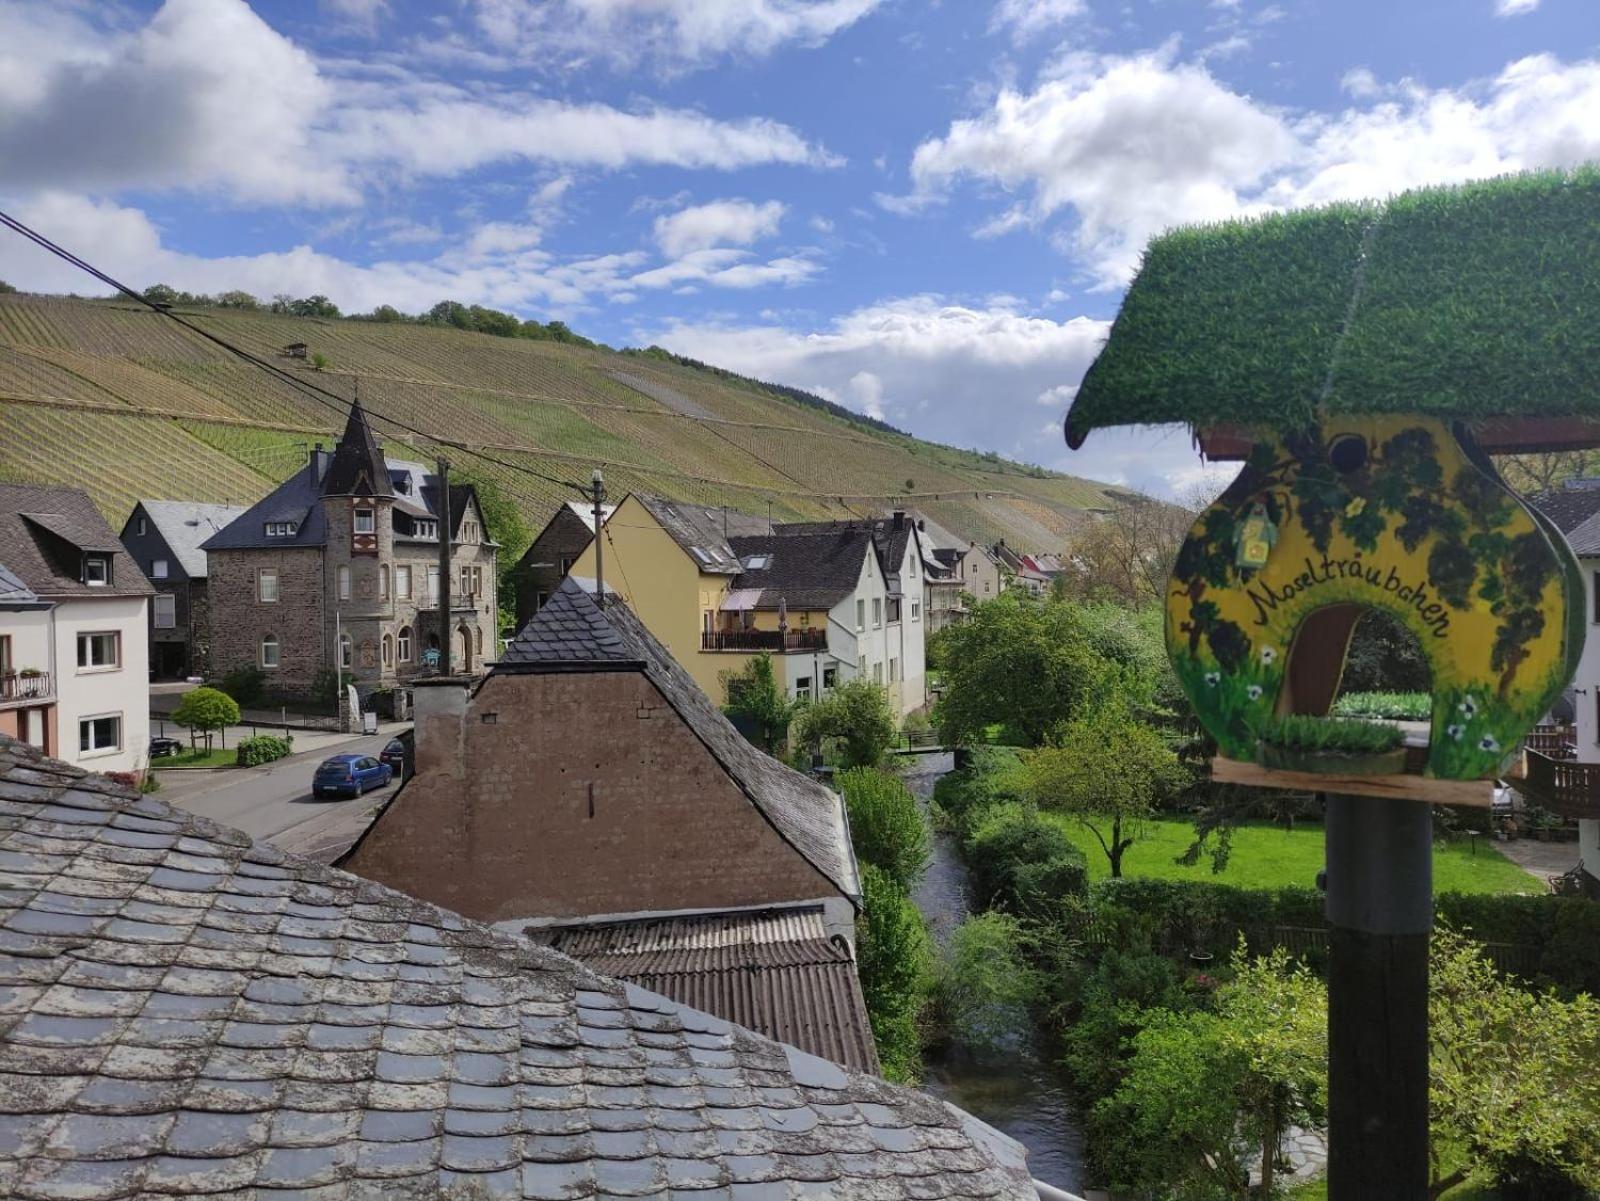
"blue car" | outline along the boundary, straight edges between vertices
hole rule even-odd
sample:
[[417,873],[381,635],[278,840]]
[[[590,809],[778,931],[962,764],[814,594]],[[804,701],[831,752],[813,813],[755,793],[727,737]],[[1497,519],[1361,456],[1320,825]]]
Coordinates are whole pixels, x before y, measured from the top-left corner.
[[389,783],[392,777],[392,768],[369,755],[343,754],[329,758],[318,766],[313,779],[312,793],[315,798],[330,796],[359,796],[370,788],[381,787]]

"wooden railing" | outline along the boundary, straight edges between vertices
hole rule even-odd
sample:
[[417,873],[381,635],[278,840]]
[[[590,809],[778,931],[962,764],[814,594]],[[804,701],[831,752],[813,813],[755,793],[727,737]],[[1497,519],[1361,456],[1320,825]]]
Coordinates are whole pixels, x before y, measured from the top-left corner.
[[0,703],[44,698],[52,696],[54,692],[52,678],[49,673],[41,672],[34,674],[7,673],[0,676]]
[[1582,763],[1556,758],[1533,749],[1530,744],[1524,755],[1525,771],[1523,777],[1510,780],[1513,787],[1522,792],[1533,802],[1563,817],[1600,818],[1600,763]]
[[1555,759],[1568,760],[1576,757],[1576,735],[1573,726],[1552,726],[1539,726],[1528,733],[1524,741],[1527,748]]
[[781,653],[823,651],[827,649],[826,630],[819,628],[807,628],[786,631],[749,629],[745,630],[703,631],[701,637],[701,651],[767,651]]

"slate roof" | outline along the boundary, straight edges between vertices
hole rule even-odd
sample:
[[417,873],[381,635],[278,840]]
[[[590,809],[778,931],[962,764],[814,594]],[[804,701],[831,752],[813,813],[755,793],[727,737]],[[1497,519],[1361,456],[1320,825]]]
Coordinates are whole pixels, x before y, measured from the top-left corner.
[[[40,598],[149,596],[153,588],[83,489],[7,484],[0,484],[0,547],[10,572]],[[85,551],[107,553],[112,561],[112,584],[92,587],[80,580],[81,553]]]
[[731,534],[736,524],[750,533],[750,523],[761,520],[719,509],[711,509],[634,492],[635,497],[694,562],[700,571],[709,574],[737,575],[741,569],[737,555],[731,548],[724,530],[725,523]]
[[827,610],[856,591],[864,561],[872,546],[871,535],[863,529],[847,526],[832,528],[821,522],[821,532],[805,534],[776,533],[762,537],[740,537],[729,540],[733,549],[744,563],[754,555],[768,556],[763,568],[745,568],[734,582],[734,588],[759,591],[754,609],[777,610],[783,602],[792,610]]
[[192,579],[204,579],[207,575],[206,555],[201,547],[210,538],[246,512],[245,507],[182,501],[142,500],[139,505],[176,557],[185,575]]
[[560,928],[529,929],[527,935],[577,959],[606,976],[626,980],[849,1068],[877,1074],[879,1065],[852,952],[846,940],[828,937],[819,907],[697,915]]
[[23,581],[2,564],[0,564],[0,606],[31,608],[49,608],[49,603],[39,599]]
[[667,702],[780,835],[848,897],[859,897],[860,887],[839,797],[825,786],[778,762],[752,746],[620,599],[610,598],[602,612],[580,582],[569,576],[510,644],[489,673],[547,670],[625,670],[640,664]]
[[784,536],[802,536],[844,529],[851,529],[870,532],[879,557],[880,564],[891,583],[897,585],[906,554],[907,546],[915,534],[914,521],[903,513],[897,526],[893,516],[882,516],[874,518],[828,522],[786,523],[774,526],[774,533]]
[[1600,479],[1583,479],[1569,482],[1566,486],[1528,497],[1528,502],[1548,518],[1565,534],[1570,534],[1591,518],[1600,515]]
[[25,1201],[203,1196],[346,1199],[668,1197],[1034,1197],[1020,1146],[943,1102],[833,1065],[647,991],[601,977],[571,959],[354,876],[310,863],[0,737],[0,1194]]
[[320,494],[328,496],[394,496],[386,464],[359,400],[355,400],[351,406],[345,431],[336,447],[331,463],[322,481]]

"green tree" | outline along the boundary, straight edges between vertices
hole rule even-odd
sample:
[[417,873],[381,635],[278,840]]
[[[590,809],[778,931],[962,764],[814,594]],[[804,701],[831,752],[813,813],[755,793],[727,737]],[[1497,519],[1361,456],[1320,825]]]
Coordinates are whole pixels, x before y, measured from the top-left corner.
[[852,842],[858,859],[883,871],[906,893],[913,889],[928,866],[930,851],[927,823],[915,798],[898,778],[876,768],[854,768],[838,774],[837,783],[847,805]]
[[762,653],[753,657],[740,669],[719,673],[728,700],[723,709],[729,717],[743,723],[756,745],[769,754],[776,754],[787,739],[789,727],[799,706],[798,702],[790,700],[777,680],[770,654]]
[[1029,745],[1039,745],[1105,688],[1108,669],[1094,652],[1077,609],[1072,604],[1040,602],[1024,598],[1014,590],[979,605],[968,622],[948,628],[942,648],[945,690],[937,711],[942,735],[948,743],[981,743],[989,726],[1000,723]]
[[218,307],[246,311],[257,311],[261,306],[259,300],[251,293],[240,290],[230,290],[218,294],[215,301]]
[[926,928],[912,901],[888,875],[869,864],[862,864],[862,908],[857,920],[857,967],[874,1039],[886,1079],[914,1084],[921,1076],[921,1042],[918,1021],[930,988],[932,956]]
[[936,988],[940,1011],[956,1040],[965,1047],[990,1050],[1013,1046],[1028,1035],[1032,1009],[1042,993],[1041,982],[1026,952],[1023,925],[1012,915],[993,911],[970,916],[953,931],[940,957]]
[[794,722],[795,736],[802,745],[816,749],[828,746],[836,749],[844,767],[874,767],[881,764],[897,736],[896,723],[884,689],[859,677],[841,684],[819,700],[803,707]]
[[326,355],[320,352],[313,352],[310,357],[313,368],[318,371],[324,370],[329,366],[330,362]]
[[17,293],[18,289],[4,280],[0,280],[0,295]]
[[325,295],[317,294],[309,297],[292,300],[288,305],[289,312],[297,316],[331,319],[341,317],[340,309]]
[[143,298],[151,303],[170,306],[178,303],[180,298],[179,292],[168,284],[158,283],[145,288],[142,294]]
[[207,751],[211,750],[213,731],[222,731],[222,745],[226,747],[225,726],[238,723],[240,716],[239,705],[229,696],[217,688],[199,687],[185,693],[171,716],[175,724],[203,734]]
[[1498,975],[1477,944],[1452,931],[1442,928],[1434,933],[1430,959],[1431,1118],[1434,1167],[1431,1198],[1466,1180],[1487,1184],[1528,1178],[1567,1182],[1574,1190],[1600,1191],[1600,1001],[1585,993],[1568,1000],[1552,992],[1531,992]]
[[1156,730],[1130,716],[1121,705],[1107,705],[1089,716],[1070,723],[1060,732],[1059,745],[1039,749],[1026,762],[1028,794],[1040,807],[1066,813],[1093,835],[1107,858],[1112,877],[1121,877],[1125,852],[1141,837],[1144,825],[1160,805],[1182,788],[1188,779],[1177,758]]
[[371,320],[381,323],[397,323],[405,320],[405,316],[392,305],[384,304],[375,307],[371,314]]

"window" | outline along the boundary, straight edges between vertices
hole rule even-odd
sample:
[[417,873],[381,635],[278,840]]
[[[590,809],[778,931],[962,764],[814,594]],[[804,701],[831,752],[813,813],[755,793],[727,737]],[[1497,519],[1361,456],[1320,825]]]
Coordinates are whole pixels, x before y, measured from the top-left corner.
[[883,681],[883,663],[872,663],[872,676],[874,684],[881,684]]
[[147,519],[141,516],[138,520],[137,525],[137,532],[139,536],[145,536],[147,533]]
[[351,597],[351,570],[349,566],[343,565],[337,568],[337,581],[338,599],[348,601]]
[[412,631],[408,625],[400,630],[397,641],[398,662],[403,663],[410,663],[412,656]]
[[429,539],[436,539],[438,531],[437,522],[432,520],[419,520],[414,523],[415,534],[418,538]]
[[909,575],[914,578],[917,574],[918,562],[915,556],[912,556],[909,561]]
[[391,570],[388,564],[381,564],[379,572],[379,600],[388,601],[390,594],[390,584]]
[[279,584],[277,568],[263,568],[258,570],[258,601],[262,603],[276,603],[279,598]]
[[535,612],[544,607],[548,600],[548,593],[540,591],[536,593],[535,606]]
[[483,637],[482,628],[480,627],[474,631],[475,654],[481,655],[483,651]]
[[889,671],[888,676],[890,683],[898,682],[899,676],[899,659],[891,657],[888,662]]
[[122,739],[122,718],[120,714],[83,718],[79,722],[79,738],[80,752],[85,754],[114,752],[121,749]]
[[881,598],[873,598],[872,603],[872,616],[874,628],[880,628],[883,624],[883,603]]
[[823,691],[826,692],[831,690],[837,686],[837,675],[838,671],[837,667],[830,666],[823,669],[822,680]]
[[151,578],[159,580],[168,578],[169,570],[168,560],[163,559],[157,559],[152,561],[151,568]]
[[985,581],[983,588],[985,595],[989,594],[991,590],[991,581]]
[[0,676],[10,675],[13,669],[12,642],[10,635],[0,635]]
[[77,662],[80,670],[113,669],[120,665],[120,634],[116,632],[95,632],[77,634]]
[[812,694],[812,677],[800,677],[796,679],[795,688],[795,694],[797,698],[810,698]]
[[340,667],[348,669],[352,664],[352,640],[348,634],[340,634],[339,639],[339,655]]
[[888,622],[891,624],[898,623],[901,619],[901,600],[898,598],[890,598],[888,602]]
[[110,582],[110,561],[108,557],[100,555],[88,555],[85,560],[85,583],[91,586],[107,586]]
[[412,595],[412,569],[407,564],[395,567],[395,583],[396,595],[401,599],[410,599]]
[[569,573],[574,562],[574,558],[564,556],[559,558],[559,568],[561,576],[565,577]]
[[375,530],[374,510],[367,508],[358,508],[353,511],[353,531],[358,534],[373,534]]
[[866,603],[864,599],[858,599],[856,602],[856,629],[858,633],[865,630],[865,620]]
[[296,533],[297,527],[295,522],[265,522],[265,532],[267,537],[291,537]]
[[468,543],[476,543],[481,541],[481,527],[476,519],[463,519],[462,528],[462,541]]
[[430,565],[427,569],[427,598],[430,603],[438,604],[440,591],[439,574],[439,567]]
[[280,650],[278,638],[273,634],[267,634],[261,639],[260,648],[260,666],[265,669],[275,669],[279,667],[280,659],[279,654]]
[[472,579],[472,572],[470,568],[466,566],[459,567],[459,586],[460,592],[463,597],[473,594]]
[[472,579],[472,593],[476,595],[483,595],[483,570],[481,566],[476,566],[471,569]]
[[157,594],[153,600],[153,623],[155,629],[172,629],[176,627],[175,614],[175,597],[171,594]]
[[920,601],[913,600],[910,606],[910,619],[915,622],[920,620],[920,614],[921,606]]
[[394,638],[387,633],[383,635],[381,646],[382,665],[386,668],[393,666],[394,660]]

